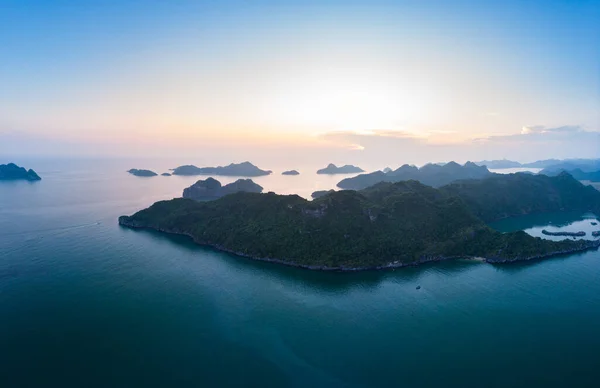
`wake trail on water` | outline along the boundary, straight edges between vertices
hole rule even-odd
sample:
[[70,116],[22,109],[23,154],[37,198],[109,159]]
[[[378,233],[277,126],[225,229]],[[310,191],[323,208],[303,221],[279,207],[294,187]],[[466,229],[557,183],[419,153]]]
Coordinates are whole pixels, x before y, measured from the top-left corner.
[[24,235],[32,233],[36,233],[57,232],[54,235],[62,233],[71,230],[89,227],[100,225],[102,223],[99,221],[90,223],[73,225],[66,226],[50,228],[29,230],[10,233],[0,233],[0,237],[11,236],[15,236]]

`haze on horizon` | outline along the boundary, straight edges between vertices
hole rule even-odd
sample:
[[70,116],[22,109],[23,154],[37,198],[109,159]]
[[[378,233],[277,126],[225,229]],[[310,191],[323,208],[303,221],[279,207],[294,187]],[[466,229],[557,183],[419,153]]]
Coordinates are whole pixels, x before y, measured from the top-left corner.
[[522,161],[550,158],[600,158],[600,2],[547,0],[487,2],[469,1],[322,2],[214,2],[106,1],[83,5],[78,1],[6,0],[0,4],[0,155],[35,156],[191,156],[200,154],[239,161],[266,157],[306,159],[360,164],[365,161],[387,165],[452,160],[458,161],[507,158]]

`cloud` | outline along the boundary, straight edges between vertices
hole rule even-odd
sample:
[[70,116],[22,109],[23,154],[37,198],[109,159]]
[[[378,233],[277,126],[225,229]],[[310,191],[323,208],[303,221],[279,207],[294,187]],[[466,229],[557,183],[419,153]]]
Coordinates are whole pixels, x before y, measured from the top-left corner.
[[[366,162],[377,161],[383,165],[399,165],[405,162],[420,164],[429,162],[455,160],[461,162],[469,160],[497,159],[506,158],[525,162],[534,160],[551,158],[600,157],[600,132],[590,131],[579,125],[567,125],[554,127],[539,125],[522,127],[520,132],[516,131],[512,134],[489,136],[477,139],[461,137],[459,132],[448,130],[424,130],[420,131],[394,130],[344,131],[320,133],[318,137],[322,145],[352,153],[351,159]],[[355,150],[362,150],[358,154]]]
[[533,126],[524,126],[521,131],[521,135],[535,134],[556,133],[571,133],[584,132],[584,130],[581,126],[577,125],[568,125],[559,127],[549,128],[545,126],[541,125],[537,125]]

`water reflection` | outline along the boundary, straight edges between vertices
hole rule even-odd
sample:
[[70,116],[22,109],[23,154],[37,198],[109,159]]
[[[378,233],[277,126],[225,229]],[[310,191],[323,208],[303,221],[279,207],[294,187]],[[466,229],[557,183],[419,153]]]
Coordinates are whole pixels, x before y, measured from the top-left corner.
[[198,260],[211,259],[226,263],[230,269],[268,277],[275,277],[287,285],[296,286],[300,285],[313,287],[322,292],[333,293],[343,293],[358,288],[363,290],[377,288],[381,282],[388,281],[413,287],[419,286],[419,281],[425,275],[440,273],[446,276],[450,276],[472,270],[485,264],[468,260],[455,260],[387,270],[371,270],[354,272],[316,271],[259,261],[241,257],[212,248],[195,244],[188,236],[171,235],[148,229],[132,229],[121,227],[124,232],[129,232],[147,236],[156,241],[163,241],[175,245],[180,249],[198,254]]

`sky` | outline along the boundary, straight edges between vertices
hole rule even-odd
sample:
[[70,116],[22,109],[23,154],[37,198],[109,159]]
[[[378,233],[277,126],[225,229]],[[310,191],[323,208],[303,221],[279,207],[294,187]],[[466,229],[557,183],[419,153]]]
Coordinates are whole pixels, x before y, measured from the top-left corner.
[[365,162],[396,165],[430,161],[498,159],[505,158],[527,161],[548,158],[600,157],[600,0],[436,1],[218,1],[126,1],[0,0],[0,155],[117,156],[176,156],[201,154],[234,161],[270,156],[274,159],[311,157],[340,163]]

